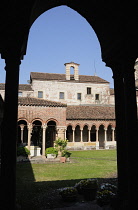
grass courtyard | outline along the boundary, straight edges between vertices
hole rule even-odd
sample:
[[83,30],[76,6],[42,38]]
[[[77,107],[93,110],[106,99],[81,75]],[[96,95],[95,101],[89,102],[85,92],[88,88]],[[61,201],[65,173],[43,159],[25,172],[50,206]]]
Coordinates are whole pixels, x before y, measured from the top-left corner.
[[[21,209],[40,209],[40,203],[43,204],[42,206],[47,204],[48,200],[53,198],[54,202],[57,200],[54,197],[54,190],[59,188],[68,186],[72,186],[80,180],[88,178],[94,178],[103,179],[113,177],[117,170],[116,161],[116,150],[92,150],[90,151],[72,151],[71,159],[71,163],[55,163],[37,164],[23,163],[17,164],[17,202],[21,208]],[[33,204],[33,208],[32,207]]]

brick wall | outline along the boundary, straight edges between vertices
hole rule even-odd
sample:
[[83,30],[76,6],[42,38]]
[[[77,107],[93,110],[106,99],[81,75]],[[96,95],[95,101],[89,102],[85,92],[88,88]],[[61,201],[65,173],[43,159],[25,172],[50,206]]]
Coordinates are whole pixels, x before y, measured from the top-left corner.
[[18,106],[18,119],[23,119],[27,121],[28,123],[32,123],[34,120],[39,119],[42,123],[46,123],[50,120],[54,120],[58,126],[65,126],[66,124],[66,107],[48,107],[30,106]]

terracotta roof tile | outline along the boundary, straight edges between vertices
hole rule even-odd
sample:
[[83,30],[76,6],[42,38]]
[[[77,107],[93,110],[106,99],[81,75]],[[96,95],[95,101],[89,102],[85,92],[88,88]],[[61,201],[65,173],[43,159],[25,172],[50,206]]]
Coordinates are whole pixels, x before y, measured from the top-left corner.
[[[66,80],[66,75],[64,74],[47,73],[32,72],[31,73],[30,75],[31,79],[40,80],[57,80],[67,82],[84,82],[99,83],[109,83],[109,82],[97,76],[80,75],[79,76],[79,80]],[[73,75],[70,76],[73,77]]]
[[18,105],[23,106],[39,106],[54,107],[66,107],[67,105],[63,103],[53,101],[49,101],[44,99],[35,98],[31,97],[19,97],[18,100]]
[[67,117],[68,121],[70,118],[70,120],[81,119],[85,120],[85,119],[89,120],[87,119],[115,119],[115,108],[110,106],[83,106],[79,105],[81,106],[77,106],[73,105],[75,106],[67,106]]
[[[32,88],[30,84],[19,84],[19,90],[30,91],[32,91]],[[5,90],[5,83],[0,83],[0,90]]]

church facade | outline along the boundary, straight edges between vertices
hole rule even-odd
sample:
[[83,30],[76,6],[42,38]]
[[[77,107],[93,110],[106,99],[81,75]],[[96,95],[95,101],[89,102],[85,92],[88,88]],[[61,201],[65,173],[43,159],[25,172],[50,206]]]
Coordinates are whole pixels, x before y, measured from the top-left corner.
[[[72,62],[69,63],[65,63],[65,74],[42,73],[34,72],[30,72],[30,84],[20,84],[19,87],[18,114],[18,144],[22,144],[28,147],[31,151],[31,156],[40,155],[45,155],[45,149],[54,145],[54,140],[57,138],[68,139],[68,143],[67,148],[77,150],[100,149],[108,149],[116,147],[116,140],[115,129],[116,125],[115,120],[114,94],[114,90],[110,88],[109,82],[97,76],[79,75],[79,64]],[[4,97],[4,93],[5,85],[1,83],[0,86],[0,93],[3,99]],[[71,69],[73,69],[73,74],[71,74]]]

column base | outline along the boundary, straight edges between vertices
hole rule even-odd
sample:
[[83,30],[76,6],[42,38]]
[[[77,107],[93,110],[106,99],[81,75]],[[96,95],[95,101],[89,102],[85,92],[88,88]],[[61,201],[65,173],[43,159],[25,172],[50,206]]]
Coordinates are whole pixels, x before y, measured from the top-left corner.
[[100,141],[96,142],[96,150],[99,150],[99,142]]

